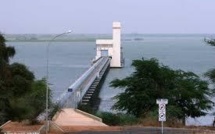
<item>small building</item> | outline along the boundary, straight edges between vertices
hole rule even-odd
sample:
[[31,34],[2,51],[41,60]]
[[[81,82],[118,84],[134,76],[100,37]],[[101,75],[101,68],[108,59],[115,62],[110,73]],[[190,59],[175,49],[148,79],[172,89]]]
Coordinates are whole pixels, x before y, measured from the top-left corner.
[[102,39],[96,40],[96,60],[100,58],[101,57],[108,56],[112,58],[111,60],[110,67],[114,67],[118,68],[123,67],[123,59],[121,43],[121,23],[119,22],[113,22],[113,32],[112,39]]

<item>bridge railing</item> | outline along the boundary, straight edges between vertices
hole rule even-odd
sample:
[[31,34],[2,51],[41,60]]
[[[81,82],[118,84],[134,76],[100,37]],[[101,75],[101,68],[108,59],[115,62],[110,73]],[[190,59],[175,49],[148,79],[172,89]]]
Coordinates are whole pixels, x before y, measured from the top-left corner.
[[56,103],[61,107],[69,107],[76,108],[78,104],[81,100],[84,95],[91,85],[96,78],[97,77],[99,77],[99,74],[104,66],[108,64],[106,63],[110,61],[111,60],[107,57],[102,57],[95,63],[84,73],[68,88],[68,91],[66,91],[57,99]]

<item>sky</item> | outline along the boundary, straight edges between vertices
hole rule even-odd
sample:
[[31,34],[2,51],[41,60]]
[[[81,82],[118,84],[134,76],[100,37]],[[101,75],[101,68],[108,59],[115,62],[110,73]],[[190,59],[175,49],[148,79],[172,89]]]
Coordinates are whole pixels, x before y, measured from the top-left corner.
[[134,33],[153,34],[162,33],[166,34],[177,33],[181,34],[206,33],[212,34],[215,33],[215,0],[1,0],[0,13],[0,32],[6,34],[22,34],[33,33],[38,34],[63,33],[64,31],[71,30],[75,33],[104,34],[112,32],[112,21],[120,21],[122,25],[122,33]]

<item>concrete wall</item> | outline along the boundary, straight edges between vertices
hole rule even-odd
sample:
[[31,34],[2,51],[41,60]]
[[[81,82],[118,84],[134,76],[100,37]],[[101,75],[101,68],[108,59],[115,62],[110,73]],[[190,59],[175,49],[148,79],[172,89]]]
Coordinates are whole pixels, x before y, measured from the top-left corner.
[[108,50],[108,55],[111,56],[113,55],[113,40],[109,39],[110,40],[96,40],[96,45],[97,43],[96,50],[96,59],[100,58],[101,56],[101,51],[104,50]]
[[113,31],[112,39],[100,40],[96,40],[96,58],[94,59],[97,59],[101,57],[102,55],[102,50],[107,50],[108,52],[108,56],[112,57],[111,64],[110,62],[110,67],[122,67],[121,60],[122,60],[121,57],[121,23],[119,22],[113,22],[113,27],[112,25]]

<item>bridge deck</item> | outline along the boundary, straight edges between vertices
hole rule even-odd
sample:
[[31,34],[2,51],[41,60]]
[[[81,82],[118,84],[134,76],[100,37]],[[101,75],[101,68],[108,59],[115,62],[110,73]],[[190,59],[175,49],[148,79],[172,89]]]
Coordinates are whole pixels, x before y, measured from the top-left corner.
[[58,98],[56,103],[58,103],[61,108],[77,108],[77,105],[83,100],[82,104],[83,103],[87,103],[89,100],[100,80],[103,76],[105,71],[109,68],[110,64],[110,58],[108,57],[102,57],[98,60],[86,71],[67,89],[69,90],[65,92]]

